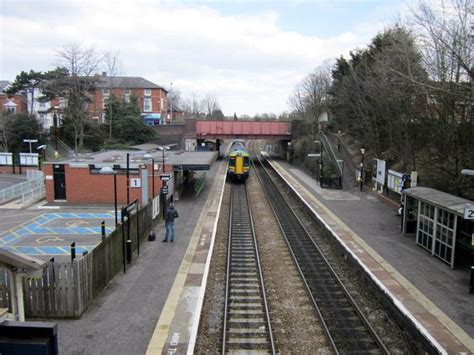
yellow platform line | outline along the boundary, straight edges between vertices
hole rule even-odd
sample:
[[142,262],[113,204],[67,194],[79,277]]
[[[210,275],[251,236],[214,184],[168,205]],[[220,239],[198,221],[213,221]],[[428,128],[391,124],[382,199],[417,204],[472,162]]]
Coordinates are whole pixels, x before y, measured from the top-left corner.
[[474,340],[456,323],[450,318],[432,302],[406,278],[401,274],[388,262],[383,258],[370,246],[317,198],[312,193],[308,192],[304,186],[294,177],[284,169],[276,162],[272,160],[271,164],[276,167],[281,176],[283,174],[285,179],[290,180],[293,187],[296,191],[295,186],[298,186],[298,189],[306,191],[310,197],[310,205],[315,204],[326,213],[343,229],[350,235],[359,246],[366,250],[369,255],[389,272],[420,304],[424,306],[427,311],[437,318],[444,327],[467,348],[474,352]]
[[[206,223],[205,218],[208,213],[211,206],[210,206],[207,200],[200,215],[196,226],[191,237],[188,247],[182,261],[172,287],[166,301],[159,319],[153,333],[147,348],[146,355],[152,355],[161,354],[165,346],[173,320],[174,316],[176,312],[189,270],[193,260],[196,248],[201,237],[204,224]],[[215,179],[208,196],[208,200],[213,198],[213,193],[218,187],[220,180]],[[221,172],[223,164],[218,169],[216,175]]]

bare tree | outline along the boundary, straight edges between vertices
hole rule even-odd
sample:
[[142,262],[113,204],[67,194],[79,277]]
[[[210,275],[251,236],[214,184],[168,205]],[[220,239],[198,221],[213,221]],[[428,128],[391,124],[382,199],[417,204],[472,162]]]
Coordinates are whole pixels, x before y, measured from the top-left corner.
[[56,52],[60,62],[61,66],[67,69],[69,73],[67,80],[67,91],[65,92],[67,99],[67,107],[65,110],[65,114],[70,121],[74,130],[74,141],[76,150],[80,149],[84,145],[85,127],[85,123],[89,116],[86,109],[87,104],[90,100],[89,94],[95,89],[97,82],[93,74],[96,73],[103,59],[103,55],[101,55],[92,48],[84,48],[79,44],[73,43],[65,46]]
[[329,91],[331,84],[331,70],[328,63],[325,63],[315,68],[313,72],[304,78],[297,86],[289,99],[289,103],[293,110],[297,112],[299,116],[306,120],[310,123],[312,132],[314,136],[317,134],[318,128],[318,119],[321,113],[325,112],[328,108],[329,100]]
[[425,116],[426,125],[432,138],[423,160],[423,166],[436,187],[442,188],[468,197],[474,195],[474,189],[465,189],[468,184],[460,174],[461,169],[474,166],[474,156],[472,152],[474,148],[474,123],[473,118],[474,96],[473,83],[474,75],[473,14],[474,4],[473,0],[428,1],[420,0],[413,9],[409,22],[416,31],[423,54],[424,64],[429,75],[430,80],[424,83],[417,82],[418,86],[427,93],[427,108]]
[[[107,70],[107,73],[110,77],[111,86],[113,87],[117,86],[115,84],[116,76],[123,74],[123,64],[122,60],[118,51],[112,52],[109,51],[104,54],[104,58],[105,66]],[[113,129],[113,110],[111,107],[108,111],[109,136],[109,140],[112,141]]]
[[204,107],[205,111],[206,117],[211,118],[212,116],[215,112],[220,110],[220,105],[219,105],[217,97],[215,95],[208,93],[202,101],[202,107]]

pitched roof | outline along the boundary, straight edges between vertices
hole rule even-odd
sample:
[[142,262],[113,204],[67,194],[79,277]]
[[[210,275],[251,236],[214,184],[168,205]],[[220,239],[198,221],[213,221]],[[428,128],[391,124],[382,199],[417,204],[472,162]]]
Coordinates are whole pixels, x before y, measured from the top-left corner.
[[0,93],[2,93],[5,88],[6,90],[6,87],[11,83],[8,81],[4,80],[0,80]]
[[103,75],[98,77],[100,77],[100,81],[97,85],[98,88],[123,88],[132,89],[136,88],[143,89],[161,89],[168,93],[168,91],[162,87],[147,80],[141,77],[136,77],[114,76],[105,76]]

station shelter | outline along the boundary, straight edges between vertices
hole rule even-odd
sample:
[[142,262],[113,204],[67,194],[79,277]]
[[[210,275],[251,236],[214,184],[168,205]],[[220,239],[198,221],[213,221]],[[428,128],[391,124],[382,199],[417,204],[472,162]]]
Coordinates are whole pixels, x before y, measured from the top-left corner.
[[404,210],[403,214],[402,231],[403,235],[415,234],[417,245],[428,251],[431,255],[437,257],[451,266],[460,265],[474,260],[474,202],[469,200],[427,187],[414,187],[403,190],[402,194]]
[[73,204],[92,204],[113,203],[116,199],[118,204],[124,204],[130,201],[137,200],[139,204],[147,204],[166,189],[166,199],[172,199],[174,194],[182,189],[184,184],[190,181],[194,171],[199,170],[208,170],[217,157],[217,152],[187,152],[170,150],[162,151],[148,151],[140,150],[120,151],[115,150],[94,153],[60,161],[46,162],[43,168],[45,175],[46,198],[48,202],[65,202]]

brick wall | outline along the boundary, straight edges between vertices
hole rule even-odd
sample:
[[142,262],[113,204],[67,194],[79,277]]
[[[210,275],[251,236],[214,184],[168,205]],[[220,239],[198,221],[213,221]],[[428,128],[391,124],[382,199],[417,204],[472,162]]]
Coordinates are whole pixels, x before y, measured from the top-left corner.
[[[76,168],[65,165],[66,195],[66,199],[68,203],[108,203],[112,204],[114,201],[114,179],[113,175],[90,174],[89,168]],[[117,180],[117,200],[119,205],[126,204],[127,198],[127,190],[126,175],[118,174],[116,178]],[[48,202],[54,202],[54,185],[53,165],[46,165],[44,169],[45,175],[53,176],[53,179],[46,179],[46,198]],[[141,202],[142,192],[141,188],[129,188],[130,201],[137,199]],[[161,182],[159,172],[155,170],[155,195],[158,194],[161,188]],[[151,165],[148,168],[148,190],[149,200],[152,196],[152,182]],[[130,174],[130,178],[137,178],[142,176]]]

